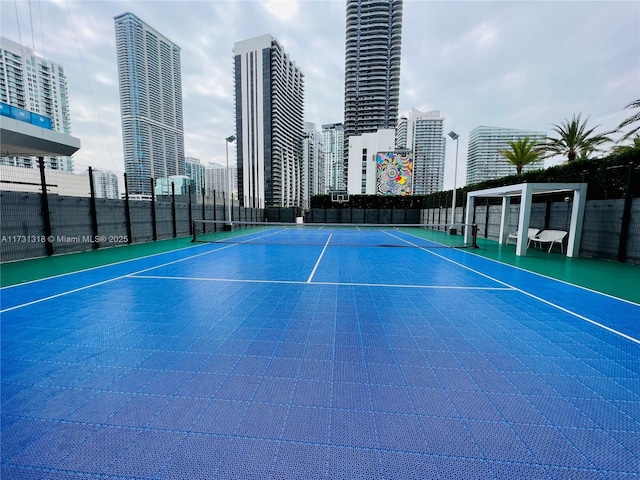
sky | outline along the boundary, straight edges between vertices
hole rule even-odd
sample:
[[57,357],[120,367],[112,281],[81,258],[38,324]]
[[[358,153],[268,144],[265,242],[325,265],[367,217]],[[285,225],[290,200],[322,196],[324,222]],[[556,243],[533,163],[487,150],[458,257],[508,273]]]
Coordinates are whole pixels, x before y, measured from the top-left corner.
[[[613,129],[634,112],[624,107],[640,97],[640,1],[454,1],[404,0],[403,11],[401,76],[399,116],[415,108],[424,111],[438,110],[444,118],[444,134],[452,130],[459,134],[457,187],[465,184],[467,146],[470,130],[481,125],[541,131],[551,134],[551,129],[579,112],[598,133]],[[225,164],[225,138],[234,133],[233,43],[268,33],[275,37],[305,75],[305,121],[321,124],[343,122],[344,88],[345,1],[341,0],[256,0],[232,1],[204,0],[180,1],[0,0],[1,35],[29,47],[39,55],[64,66],[67,76],[72,135],[81,139],[81,149],[73,156],[78,174],[87,166],[124,172],[115,42],[114,16],[131,12],[181,47],[185,155],[200,159],[203,164],[214,162]],[[456,147],[448,136],[444,188],[452,189]]]

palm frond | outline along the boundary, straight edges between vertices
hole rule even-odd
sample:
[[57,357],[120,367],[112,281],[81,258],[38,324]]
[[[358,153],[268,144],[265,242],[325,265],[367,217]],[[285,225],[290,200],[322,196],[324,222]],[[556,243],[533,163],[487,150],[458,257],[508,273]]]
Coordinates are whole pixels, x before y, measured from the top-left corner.
[[[640,110],[626,119],[617,126],[618,130],[626,127],[632,124],[640,121]],[[628,132],[623,136],[621,140],[625,140],[632,137],[636,133],[640,130],[640,125],[635,127]],[[626,109],[635,108],[640,108],[640,99],[631,102],[625,106]]]
[[571,120],[566,119],[561,125],[553,125],[552,131],[556,133],[558,138],[548,137],[544,146],[545,158],[560,155],[566,156],[569,162],[577,158],[583,157],[599,150],[598,146],[612,141],[609,135],[612,132],[606,132],[602,134],[596,134],[595,131],[599,126],[587,128],[588,117],[583,122],[580,113],[574,114]]

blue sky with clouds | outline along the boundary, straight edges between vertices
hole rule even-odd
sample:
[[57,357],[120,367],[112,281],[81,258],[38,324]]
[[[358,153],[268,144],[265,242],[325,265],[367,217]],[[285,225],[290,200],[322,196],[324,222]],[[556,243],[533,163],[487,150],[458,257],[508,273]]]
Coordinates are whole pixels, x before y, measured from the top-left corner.
[[[460,136],[458,183],[464,182],[468,132],[481,125],[549,131],[552,126],[580,111],[592,126],[601,125],[601,130],[614,128],[632,112],[623,107],[640,96],[640,3],[631,1],[447,1],[404,0],[400,114],[406,114],[413,107],[422,110],[439,110],[445,119],[445,132],[455,130]],[[182,48],[185,154],[209,162],[224,163],[225,137],[234,132],[233,71],[233,42],[268,33],[276,37],[305,75],[305,120],[318,126],[343,120],[345,9],[344,1],[205,1],[174,1],[0,0],[1,35],[36,49],[36,53],[63,65],[67,73],[73,134],[81,139],[82,148],[74,157],[76,165],[124,171],[113,17],[125,12],[132,12]],[[452,188],[455,147],[448,138],[445,188]]]

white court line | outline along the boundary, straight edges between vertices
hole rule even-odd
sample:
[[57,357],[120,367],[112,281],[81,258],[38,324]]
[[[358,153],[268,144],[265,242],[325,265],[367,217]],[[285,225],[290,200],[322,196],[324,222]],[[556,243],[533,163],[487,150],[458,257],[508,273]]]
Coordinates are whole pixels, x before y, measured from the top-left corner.
[[506,286],[523,294],[573,316],[624,338],[640,345],[640,340],[598,322],[582,315],[567,309],[550,301],[546,300],[531,293],[514,286],[469,267],[432,251],[428,249],[409,242],[409,241],[388,233],[390,235],[413,246],[456,265]]
[[316,271],[323,256],[332,237],[332,234],[330,234],[325,244],[323,249],[320,254],[312,271],[309,277],[308,278],[306,283],[311,283],[311,281]]
[[[169,250],[139,257],[123,260],[116,262],[96,266],[74,271],[37,279],[31,280],[16,284],[1,287],[0,290],[3,290],[38,282],[62,277],[98,269],[117,265],[138,260],[180,251],[197,247],[203,247],[207,244],[201,244],[197,245],[193,245],[173,250]],[[65,255],[72,255],[79,252],[75,252],[73,253],[63,254]]]
[[[371,287],[397,288],[412,289],[438,289],[461,290],[481,290],[504,291],[515,290],[509,287],[480,287],[437,285],[413,285],[391,284],[374,284],[351,282],[325,282],[312,282],[311,285],[346,286]],[[169,280],[192,281],[219,282],[244,283],[283,284],[304,285],[309,285],[309,281],[289,280],[273,280],[245,279],[193,277],[165,276],[131,274],[130,278],[141,279],[150,279]]]
[[73,293],[91,288],[138,274],[173,264],[188,260],[236,246],[238,244],[232,244],[219,248],[180,259],[158,265],[120,276],[98,282],[74,289],[38,299],[1,310],[0,313],[3,313],[49,300]]

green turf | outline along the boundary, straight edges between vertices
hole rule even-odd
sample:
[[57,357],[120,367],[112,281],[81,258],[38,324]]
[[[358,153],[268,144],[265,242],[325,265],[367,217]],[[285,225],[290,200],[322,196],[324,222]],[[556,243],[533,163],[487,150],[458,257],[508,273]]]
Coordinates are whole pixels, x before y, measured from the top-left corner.
[[505,244],[501,245],[492,240],[478,239],[479,249],[474,249],[473,253],[530,271],[622,298],[635,302],[640,304],[640,265],[583,257],[576,257],[572,258],[555,251],[548,253],[546,249],[528,248],[526,256],[515,256],[515,244]]
[[[479,248],[466,251],[534,272],[635,302],[640,304],[640,266],[583,257],[571,258],[559,253],[533,248],[528,249],[526,256],[515,256],[515,244],[501,245],[492,240],[478,239]],[[0,264],[0,286],[6,286],[127,260],[192,246],[191,237],[182,238],[115,247],[70,254],[5,263]]]
[[0,286],[6,286],[86,269],[142,257],[155,254],[192,246],[191,237],[172,239],[92,250],[81,252],[4,263],[0,263]]

